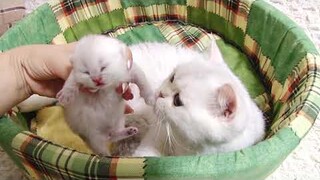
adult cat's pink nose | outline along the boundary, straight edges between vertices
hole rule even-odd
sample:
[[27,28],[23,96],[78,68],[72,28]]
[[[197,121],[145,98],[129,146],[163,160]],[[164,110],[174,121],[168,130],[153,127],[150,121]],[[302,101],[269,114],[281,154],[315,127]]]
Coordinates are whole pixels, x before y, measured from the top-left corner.
[[99,86],[104,85],[103,80],[102,82],[102,77],[93,77],[91,78],[93,82],[94,82],[96,86]]

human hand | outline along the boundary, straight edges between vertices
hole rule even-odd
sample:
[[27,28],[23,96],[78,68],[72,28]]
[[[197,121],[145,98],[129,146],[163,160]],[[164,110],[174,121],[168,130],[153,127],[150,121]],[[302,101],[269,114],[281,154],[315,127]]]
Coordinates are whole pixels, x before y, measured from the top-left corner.
[[33,94],[38,94],[43,96],[54,97],[58,91],[62,88],[64,81],[68,76],[71,70],[71,65],[69,58],[73,52],[75,42],[70,44],[62,45],[32,45],[19,47],[0,54],[0,92],[7,92],[7,95],[0,95],[1,102],[3,103],[0,108],[0,115],[8,110],[15,105],[24,100]]
[[[33,94],[37,94],[49,97],[55,97],[57,93],[63,86],[64,82],[67,78],[72,68],[70,60],[69,60],[74,50],[76,42],[71,44],[61,45],[32,45],[19,47],[0,54],[0,92],[8,92],[5,94],[0,95],[0,102],[2,102],[0,109],[0,115],[6,112],[11,108]],[[118,87],[116,90],[125,100],[129,100],[133,98],[130,88],[120,91]],[[125,113],[132,113],[133,109],[127,105],[126,107]]]

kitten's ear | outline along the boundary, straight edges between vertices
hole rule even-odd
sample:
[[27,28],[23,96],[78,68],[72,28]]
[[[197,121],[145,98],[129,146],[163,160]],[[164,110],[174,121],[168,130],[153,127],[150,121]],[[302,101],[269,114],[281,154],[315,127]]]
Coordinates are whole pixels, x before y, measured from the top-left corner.
[[212,40],[210,46],[208,50],[209,60],[213,62],[224,62],[223,57],[221,53],[219,48],[216,43],[216,40]]
[[234,118],[236,110],[237,104],[235,91],[234,90],[230,84],[225,84],[219,88],[218,89],[216,95],[216,99],[218,104],[218,108],[221,108],[217,111],[221,113],[220,115],[221,115],[228,119],[228,120],[232,120]]

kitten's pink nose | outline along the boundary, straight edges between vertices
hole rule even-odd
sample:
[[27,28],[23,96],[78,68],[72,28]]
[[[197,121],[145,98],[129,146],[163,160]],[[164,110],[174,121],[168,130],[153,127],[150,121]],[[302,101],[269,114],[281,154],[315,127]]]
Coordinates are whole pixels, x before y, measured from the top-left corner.
[[94,82],[96,86],[99,86],[104,85],[103,80],[102,82],[102,77],[93,77],[91,78],[93,82]]
[[160,98],[164,98],[164,97],[161,91],[158,96]]

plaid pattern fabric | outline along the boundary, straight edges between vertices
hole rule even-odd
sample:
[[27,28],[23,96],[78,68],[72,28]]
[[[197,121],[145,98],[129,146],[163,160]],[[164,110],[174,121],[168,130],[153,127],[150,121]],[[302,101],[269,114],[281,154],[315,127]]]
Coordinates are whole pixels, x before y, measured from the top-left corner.
[[120,0],[100,0],[96,1],[92,0],[80,0],[76,1],[68,0],[54,0],[49,3],[52,9],[52,10],[56,16],[59,24],[62,30],[63,31],[72,26],[82,21],[84,21],[102,14],[121,8]]
[[[309,48],[301,59],[297,59],[298,64],[295,65],[288,76],[283,77],[284,68],[288,68],[289,64],[283,63],[283,67],[277,67],[274,61],[281,52],[280,47],[269,51],[279,52],[271,58],[271,53],[265,49],[277,48],[276,43],[264,48],[260,45],[266,46],[251,37],[259,35],[258,28],[255,35],[247,34],[246,33],[244,43],[244,50],[255,63],[266,84],[273,103],[273,110],[272,114],[274,118],[268,138],[272,136],[281,129],[287,127],[291,127],[296,134],[301,138],[306,134],[313,124],[317,117],[320,107],[316,104],[320,102],[319,95],[319,68],[320,64],[319,54],[314,52],[312,48]],[[272,37],[283,44],[293,39],[285,37]],[[274,30],[278,28],[287,34],[286,30],[282,30],[278,27],[284,26],[281,23],[273,25]],[[259,2],[261,6],[260,8],[271,6],[263,2]],[[250,27],[255,27],[258,25],[256,24],[249,27],[249,33],[254,30]],[[294,61],[291,55],[287,60],[290,61]],[[250,18],[258,18],[253,13]],[[283,23],[287,22],[287,19],[282,19]],[[284,57],[278,61],[285,61]],[[265,26],[270,26],[270,24],[265,24]],[[299,35],[304,35],[300,33],[296,33]],[[292,24],[289,20],[288,24]],[[268,56],[264,55],[268,52]],[[281,79],[285,79],[284,83]],[[254,8],[259,8],[258,6]]]
[[147,21],[151,21],[172,20],[178,20],[185,21],[186,17],[186,6],[182,5],[177,5],[159,4],[161,5],[156,4],[158,5],[153,5],[146,7],[138,7],[140,6],[134,7],[130,7],[126,9],[125,10],[126,19],[128,23],[132,23],[133,24]]
[[[166,173],[183,177],[179,172],[187,173],[202,166],[211,177],[226,177],[220,171],[212,172],[213,168],[226,166],[239,167],[247,165],[253,167],[248,157],[256,157],[257,153],[265,152],[266,154],[273,153],[270,161],[266,158],[254,160],[266,164],[274,164],[267,172],[272,171],[276,166],[298,143],[300,139],[308,132],[319,112],[319,53],[315,51],[307,38],[298,38],[304,34],[292,23],[284,18],[282,14],[271,8],[264,1],[246,0],[205,0],[201,1],[185,0],[152,0],[148,1],[116,0],[52,0],[50,4],[51,12],[45,6],[39,13],[48,15],[51,23],[53,18],[50,13],[54,14],[56,24],[48,23],[60,26],[59,33],[57,28],[49,28],[45,30],[54,29],[49,34],[54,37],[51,42],[58,44],[74,41],[89,33],[99,33],[106,32],[111,36],[120,38],[130,44],[145,40],[166,41],[173,44],[186,46],[203,51],[212,37],[207,32],[215,32],[219,34],[226,40],[245,52],[251,59],[266,87],[266,92],[261,93],[254,97],[260,108],[271,115],[273,119],[267,141],[242,151],[234,154],[224,154],[202,157],[189,157],[181,158],[177,157],[159,158],[100,158],[96,156],[81,153],[52,144],[28,132],[19,133],[12,141],[12,147],[21,160],[30,176],[39,179],[50,179],[54,177],[86,179],[100,179],[107,177],[111,179],[131,177],[137,179],[154,175],[159,176]],[[9,49],[17,45],[34,42],[18,39],[11,45],[8,36],[5,41],[0,38],[0,50]],[[233,164],[235,155],[247,163]],[[259,167],[258,169],[250,168],[254,175],[248,177],[256,177],[258,171],[266,167]],[[249,167],[243,167],[239,172],[247,171]],[[138,38],[133,36],[134,34],[145,35]],[[224,169],[230,177],[230,169]],[[274,31],[266,30],[272,26]],[[284,50],[288,47],[292,53]],[[238,172],[232,172],[235,178]],[[38,23],[34,27],[41,27]],[[47,38],[40,41],[47,42]],[[188,24],[184,24],[177,21],[182,21]],[[173,20],[177,22],[164,22]],[[274,150],[275,143],[278,147]],[[25,38],[29,34],[23,34]],[[194,166],[188,167],[189,163]],[[197,29],[194,25],[201,27]]]
[[187,3],[188,6],[203,9],[207,11],[215,14],[219,16],[224,18],[227,21],[231,23],[236,27],[237,27],[241,28],[243,32],[245,32],[247,24],[247,20],[251,4],[255,1],[253,0],[242,0],[244,1],[238,0],[206,0],[200,1],[188,0]]
[[135,28],[131,27],[127,27],[125,28],[121,28],[115,31],[106,33],[105,34],[111,37],[114,37],[115,38],[124,34],[127,32],[131,31]]
[[198,50],[202,51],[209,47],[210,43],[214,36],[210,34],[204,30],[203,29],[188,25],[177,22],[169,22],[167,23],[160,23],[156,24],[156,25],[169,43],[178,46],[183,45],[187,47],[193,47],[195,46]]
[[[317,90],[319,89],[318,82],[320,62],[320,56],[308,53],[292,71],[293,72],[282,85],[275,77],[275,73],[274,68],[271,64],[271,60],[261,53],[261,48],[256,41],[252,40],[248,35],[245,42],[245,47],[246,51],[259,67],[259,70],[263,76],[268,87],[270,87],[270,94],[274,105],[282,107],[273,111],[274,120],[272,124],[271,129],[267,137],[269,138],[282,128],[290,126],[296,133],[301,138],[307,133],[316,119],[317,114],[320,110],[318,105],[313,102],[318,100]],[[303,106],[309,106],[310,110],[303,109]]]
[[50,179],[54,178],[71,179],[103,179],[107,177],[111,179],[124,178],[129,177],[142,178],[144,173],[145,159],[143,158],[119,158],[115,157],[111,158],[105,157],[100,157],[92,155],[80,153],[69,149],[59,147],[36,136],[28,132],[22,132],[16,136],[12,143],[13,149],[20,158],[26,170],[33,179]]
[[[156,28],[155,30],[160,32],[162,37],[164,37],[165,41],[176,46],[183,46],[198,50],[199,51],[203,51],[209,47],[210,43],[213,39],[218,39],[219,37],[207,32],[200,28],[185,24],[179,21],[161,21],[150,25]],[[143,23],[140,25],[133,27],[120,28],[113,32],[103,33],[108,36],[117,38],[118,37],[137,30],[138,31],[140,30],[138,29],[147,25]],[[145,40],[141,38],[137,41],[143,42]],[[139,36],[136,33],[135,36]],[[122,41],[128,41],[128,39]],[[152,32],[155,33],[157,32]]]
[[[74,26],[81,22],[86,21],[90,22],[90,19],[97,18],[116,10],[119,10],[116,16],[111,17],[113,18],[123,16],[124,20],[127,25],[132,25],[143,22],[149,21],[177,20],[182,21],[188,21],[186,17],[194,15],[189,13],[188,16],[188,11],[192,12],[189,8],[203,9],[207,12],[215,14],[233,24],[235,28],[241,29],[242,33],[234,35],[234,37],[242,37],[247,25],[247,19],[250,7],[253,1],[254,0],[238,1],[240,0],[212,1],[207,0],[205,1],[184,1],[180,0],[172,1],[123,1],[115,0],[87,1],[81,0],[77,1],[67,0],[53,0],[50,4],[54,13],[57,17],[57,21],[61,28],[62,32],[69,31],[66,33],[72,33],[76,38],[67,38],[66,41],[70,42],[78,39],[85,35],[84,33],[78,33],[77,30],[83,28],[83,26],[75,27]],[[104,23],[110,23],[105,20],[93,25],[87,24],[90,28],[90,33],[101,33],[109,28]],[[118,28],[124,25],[123,23],[112,23],[117,25],[111,28]],[[242,46],[243,40],[240,39],[238,44]],[[195,23],[199,20],[189,19],[193,23]],[[222,29],[217,32],[226,32]],[[100,28],[94,31],[94,29],[100,26]],[[212,22],[204,22],[208,24]],[[68,36],[65,33],[64,36]]]

